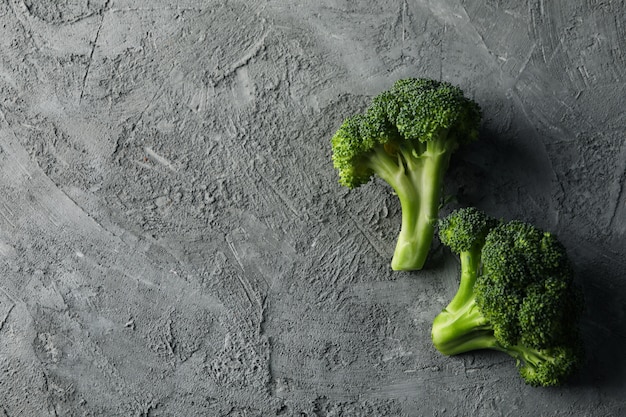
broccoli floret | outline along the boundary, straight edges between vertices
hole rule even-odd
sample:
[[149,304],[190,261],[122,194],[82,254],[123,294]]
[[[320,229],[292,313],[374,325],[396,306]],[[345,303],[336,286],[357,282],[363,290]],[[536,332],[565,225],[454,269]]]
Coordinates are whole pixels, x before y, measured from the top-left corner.
[[332,138],[333,162],[339,174],[339,183],[349,188],[355,188],[370,181],[375,174],[391,185],[400,200],[402,215],[402,223],[391,265],[393,270],[417,270],[423,267],[431,245],[438,215],[444,174],[448,167],[451,154],[461,145],[477,140],[481,114],[479,105],[464,96],[462,90],[448,83],[427,79],[410,78],[397,81],[391,89],[376,96],[365,112],[346,119]]
[[458,209],[439,222],[439,234],[441,242],[461,257],[461,275],[459,289],[450,303],[433,321],[432,339],[436,348],[445,355],[454,355],[478,349],[492,349],[504,352],[516,359],[519,372],[526,383],[532,386],[552,386],[560,384],[580,367],[583,359],[582,346],[578,331],[578,323],[582,307],[581,291],[573,283],[573,272],[564,247],[552,234],[520,221],[498,222],[475,208]]

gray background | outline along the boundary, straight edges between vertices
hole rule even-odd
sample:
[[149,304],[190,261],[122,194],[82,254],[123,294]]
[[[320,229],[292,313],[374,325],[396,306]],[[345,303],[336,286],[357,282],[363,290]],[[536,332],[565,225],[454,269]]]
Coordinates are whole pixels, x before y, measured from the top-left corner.
[[[624,1],[542,0],[238,1],[2,0],[0,10],[0,416],[621,416],[626,414],[626,306],[626,189],[625,97],[626,83],[626,6]],[[361,111],[372,96],[407,76],[429,77],[457,83],[484,108],[481,141],[456,153],[446,180],[446,193],[457,195],[458,205],[475,205],[495,216],[527,220],[556,233],[566,245],[587,298],[582,326],[589,359],[585,368],[566,388],[544,389],[525,387],[507,355],[484,351],[448,359],[437,353],[429,341],[430,323],[456,291],[458,262],[436,242],[426,271],[394,274],[388,267],[400,221],[399,206],[389,187],[378,180],[352,192],[338,186],[328,141],[345,116]]]

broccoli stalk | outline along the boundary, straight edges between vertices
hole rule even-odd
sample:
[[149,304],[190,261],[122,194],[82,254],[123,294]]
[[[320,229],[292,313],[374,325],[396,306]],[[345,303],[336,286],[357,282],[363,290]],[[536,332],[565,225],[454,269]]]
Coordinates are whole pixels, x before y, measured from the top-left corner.
[[367,183],[375,174],[392,187],[399,199],[402,213],[402,222],[391,266],[395,270],[415,270],[423,267],[430,249],[438,216],[444,175],[448,167],[451,155],[461,144],[471,142],[477,138],[480,119],[480,110],[477,104],[464,97],[460,89],[449,84],[426,79],[407,79],[397,81],[391,89],[375,97],[365,113],[347,118],[332,138],[333,162],[339,173],[339,183],[351,189]]
[[479,349],[490,349],[504,352],[516,359],[521,377],[531,386],[550,386],[560,384],[575,371],[582,361],[581,347],[576,326],[580,311],[580,294],[573,284],[571,269],[564,249],[553,236],[527,224],[517,221],[496,225],[495,221],[473,207],[456,211],[440,222],[440,237],[442,242],[461,257],[461,275],[459,289],[450,303],[433,321],[432,338],[435,347],[444,355],[455,355]]
[[458,308],[454,309],[449,306],[434,319],[433,324],[432,338],[435,346],[441,353],[450,356],[468,352],[473,350],[486,349],[494,349],[499,346],[489,323],[477,307],[473,299],[468,299],[464,304],[460,304],[460,299]]
[[442,180],[449,163],[451,153],[443,149],[437,149],[437,145],[446,140],[441,140],[427,143],[426,150],[419,155],[415,149],[407,150],[403,149],[396,151],[396,156],[390,155],[382,145],[372,153],[367,164],[369,168],[392,187],[398,197],[401,208],[401,226],[391,264],[392,270],[408,270],[421,269],[425,262],[431,245],[438,216],[442,186]]
[[494,346],[493,332],[488,322],[476,305],[473,292],[481,262],[481,251],[486,235],[496,224],[495,220],[473,208],[456,211],[439,223],[441,241],[448,246],[459,255],[461,263],[461,274],[459,288],[455,295],[446,308],[434,319],[432,337],[435,345],[439,351],[447,355],[454,355],[477,349],[487,348]]

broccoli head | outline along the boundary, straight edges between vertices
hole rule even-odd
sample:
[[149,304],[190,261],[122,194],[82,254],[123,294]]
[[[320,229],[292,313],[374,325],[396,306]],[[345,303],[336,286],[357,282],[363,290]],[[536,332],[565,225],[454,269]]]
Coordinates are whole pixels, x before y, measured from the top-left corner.
[[438,215],[444,176],[452,153],[461,145],[477,140],[481,114],[479,106],[473,101],[465,97],[461,89],[448,83],[427,79],[410,78],[397,81],[390,90],[377,95],[364,113],[347,118],[332,138],[333,163],[339,174],[339,183],[349,188],[354,188],[369,182],[375,174],[391,186],[399,198],[402,214],[402,223],[391,265],[393,270],[415,270],[423,267],[430,248]]
[[582,347],[578,331],[578,323],[582,307],[581,293],[573,281],[573,272],[564,247],[553,235],[521,221],[498,222],[473,207],[455,211],[439,222],[440,240],[461,258],[461,275],[459,289],[450,303],[433,321],[432,337],[435,347],[444,354],[453,355],[479,349],[492,349],[504,352],[516,359],[519,372],[526,383],[533,386],[557,386],[578,369],[583,360]]

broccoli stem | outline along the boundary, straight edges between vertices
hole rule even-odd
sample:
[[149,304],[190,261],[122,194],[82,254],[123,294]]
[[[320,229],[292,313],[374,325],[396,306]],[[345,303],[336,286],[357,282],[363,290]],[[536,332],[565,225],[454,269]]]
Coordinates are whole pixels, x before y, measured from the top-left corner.
[[438,216],[444,175],[449,163],[451,153],[445,149],[440,149],[429,142],[426,146],[426,150],[419,154],[413,149],[402,153],[406,168],[406,175],[409,179],[410,186],[405,189],[396,189],[402,208],[402,224],[391,265],[393,270],[420,270],[424,265],[430,249]]
[[451,153],[446,150],[427,146],[425,151],[419,153],[414,149],[398,149],[395,155],[389,153],[381,146],[370,158],[369,162],[370,168],[393,188],[399,199],[402,213],[402,220],[401,227],[391,264],[392,270],[419,270],[423,267],[429,252],[438,215],[444,174],[448,166]]
[[451,310],[447,307],[433,320],[432,335],[433,345],[442,353],[446,355],[454,355],[480,349],[498,349],[499,351],[500,346],[494,335],[493,329],[489,323],[479,310],[472,298],[457,310]]
[[506,349],[503,348],[497,349],[507,353],[514,358],[524,363],[529,366],[536,367],[540,365],[543,362],[550,360],[549,356],[544,354],[540,351],[536,349],[531,348],[524,346],[517,345],[513,345],[506,348]]
[[460,252],[459,255],[461,263],[461,273],[459,287],[455,295],[446,308],[447,311],[455,312],[460,310],[463,306],[472,301],[474,297],[473,288],[477,278],[479,269],[481,262],[481,254],[479,249],[474,249],[468,251]]
[[432,330],[432,337],[435,347],[445,355],[454,355],[478,349],[499,349],[499,344],[495,338],[493,329],[479,309],[476,304],[473,290],[480,266],[481,258],[479,249],[473,249],[459,253],[461,264],[461,277],[458,291],[448,305],[434,320]]
[[494,349],[504,352],[508,354],[519,362],[524,363],[528,368],[536,369],[546,362],[554,361],[554,357],[551,355],[541,350],[518,344],[509,346],[506,348],[499,346]]
[[431,244],[435,226],[426,220],[426,213],[423,213],[422,208],[425,197],[423,191],[416,187],[414,183],[409,179],[407,187],[394,187],[400,201],[402,212],[402,217],[401,226],[391,264],[392,270],[418,270],[422,268],[425,262]]

